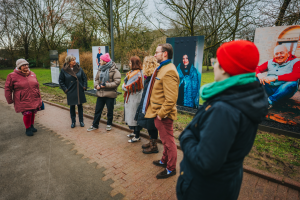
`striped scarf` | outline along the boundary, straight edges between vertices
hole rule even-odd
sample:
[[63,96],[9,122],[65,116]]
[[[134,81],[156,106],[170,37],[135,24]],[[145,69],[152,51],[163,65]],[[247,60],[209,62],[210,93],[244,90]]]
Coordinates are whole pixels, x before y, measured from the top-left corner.
[[143,88],[142,74],[140,70],[135,70],[127,73],[125,78],[124,81],[125,85],[124,85],[127,90],[124,94],[124,99],[126,102],[127,104],[129,96],[129,95],[133,93],[136,93],[136,91],[141,91]]
[[146,114],[146,112],[150,102],[150,99],[152,91],[154,85],[158,70],[165,65],[169,64],[170,62],[171,64],[171,59],[167,59],[169,60],[166,60],[160,63],[160,66],[155,69],[151,78],[150,83],[148,86],[145,96],[142,109],[142,113],[145,114]]

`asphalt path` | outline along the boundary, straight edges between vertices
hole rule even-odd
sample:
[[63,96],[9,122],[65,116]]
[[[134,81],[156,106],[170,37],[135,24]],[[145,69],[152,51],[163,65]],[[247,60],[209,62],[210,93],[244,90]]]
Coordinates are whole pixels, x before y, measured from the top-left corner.
[[38,131],[32,138],[25,135],[25,129],[20,112],[15,114],[15,110],[0,100],[0,199],[16,200],[17,199],[62,199],[66,200],[71,199],[122,199],[123,195],[119,193],[113,197],[109,193],[113,190],[110,186],[113,182],[112,180],[102,181],[104,167],[97,169],[95,164],[88,164],[86,159],[82,159],[82,155],[76,155],[76,151],[72,151],[72,144],[68,144],[61,139],[55,132],[46,128],[39,124],[34,124]]

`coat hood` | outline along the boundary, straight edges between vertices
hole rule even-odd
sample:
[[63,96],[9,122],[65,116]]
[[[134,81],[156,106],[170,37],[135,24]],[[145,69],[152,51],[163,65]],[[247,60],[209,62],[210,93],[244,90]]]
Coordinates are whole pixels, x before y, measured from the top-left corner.
[[263,119],[264,119],[268,112],[268,102],[267,98],[268,98],[263,87],[258,82],[254,82],[244,85],[238,86],[234,86],[226,90],[218,95],[212,100],[219,100],[227,103],[236,108],[246,115],[252,122],[257,123],[261,123]]

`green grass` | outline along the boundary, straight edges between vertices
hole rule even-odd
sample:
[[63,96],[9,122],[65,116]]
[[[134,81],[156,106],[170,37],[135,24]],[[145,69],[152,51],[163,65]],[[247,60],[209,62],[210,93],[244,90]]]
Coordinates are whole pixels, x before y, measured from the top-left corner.
[[270,156],[281,160],[297,166],[300,166],[300,140],[295,138],[284,136],[272,135],[266,132],[258,132],[257,136],[256,136],[254,145],[257,151],[262,154],[267,154]]

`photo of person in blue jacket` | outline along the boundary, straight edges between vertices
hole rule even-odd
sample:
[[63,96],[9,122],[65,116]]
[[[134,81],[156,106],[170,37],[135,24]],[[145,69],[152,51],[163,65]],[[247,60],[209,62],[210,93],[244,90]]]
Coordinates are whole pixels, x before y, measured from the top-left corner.
[[201,76],[199,72],[189,60],[189,56],[185,53],[182,58],[182,63],[178,63],[177,70],[180,78],[179,89],[179,93],[177,103],[179,105],[181,105],[194,108],[198,108],[199,104],[199,98],[200,80],[200,76]]
[[254,142],[259,123],[263,120],[268,112],[268,98],[261,84],[256,81],[255,71],[259,61],[259,53],[257,48],[252,42],[240,40],[222,44],[217,51],[217,60],[213,67],[215,82],[207,84],[201,87],[200,92],[200,96],[205,102],[198,110],[194,118],[181,134],[179,138],[181,148],[184,154],[183,159],[180,164],[180,175],[177,182],[176,191],[178,200],[194,200],[198,199],[221,200],[234,200],[238,199],[243,177],[243,162],[245,157],[250,151]]

